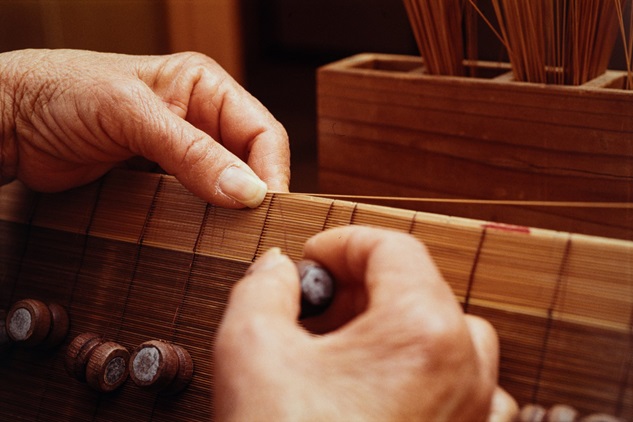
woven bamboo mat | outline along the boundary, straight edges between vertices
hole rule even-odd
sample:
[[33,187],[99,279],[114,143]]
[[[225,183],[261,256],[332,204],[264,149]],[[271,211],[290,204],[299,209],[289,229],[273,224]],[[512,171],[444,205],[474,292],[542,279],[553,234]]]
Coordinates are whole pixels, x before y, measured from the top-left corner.
[[[16,299],[29,298],[59,302],[68,309],[72,324],[66,343],[58,349],[46,352],[14,348],[0,357],[0,420],[192,421],[205,420],[212,416],[213,372],[212,343],[231,287],[256,257],[275,245],[296,260],[301,257],[303,242],[312,235],[327,228],[351,224],[381,226],[409,232],[425,243],[466,311],[487,318],[497,328],[501,342],[500,382],[520,403],[569,404],[584,412],[606,412],[633,420],[633,242],[507,225],[293,194],[270,194],[261,207],[253,210],[228,210],[210,206],[191,195],[173,177],[117,170],[92,185],[57,195],[34,195],[16,183],[0,188],[0,308],[8,308]],[[63,362],[64,347],[78,333],[94,331],[131,349],[145,340],[161,338],[184,346],[194,358],[195,372],[191,385],[180,394],[169,398],[141,390],[130,381],[113,394],[99,394],[65,374]]]

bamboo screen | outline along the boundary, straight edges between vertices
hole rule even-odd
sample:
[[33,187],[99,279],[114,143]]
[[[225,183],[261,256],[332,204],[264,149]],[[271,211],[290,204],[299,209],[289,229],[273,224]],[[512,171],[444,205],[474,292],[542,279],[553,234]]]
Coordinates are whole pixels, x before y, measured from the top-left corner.
[[0,420],[195,421],[212,417],[213,371],[212,345],[231,285],[240,278],[252,260],[270,247],[278,246],[295,259],[300,257],[304,241],[313,234],[331,227],[350,224],[382,226],[408,232],[425,242],[443,274],[467,312],[487,318],[497,329],[501,340],[500,383],[522,404],[536,402],[546,405],[565,402],[584,412],[601,411],[633,419],[633,242],[490,223],[356,203],[289,194],[270,194],[262,206],[253,210],[228,210],[210,206],[188,193],[173,177],[117,170],[93,185],[57,195],[34,195],[16,183],[0,188],[0,305],[6,309],[13,302],[25,297],[58,302],[68,309],[72,325],[65,344],[81,332],[94,331],[131,349],[147,339],[166,339],[185,347],[193,357],[196,370],[191,385],[179,395],[166,397],[143,391],[129,381],[117,392],[101,395],[66,374],[63,363],[64,347],[47,352],[13,348],[0,357]]

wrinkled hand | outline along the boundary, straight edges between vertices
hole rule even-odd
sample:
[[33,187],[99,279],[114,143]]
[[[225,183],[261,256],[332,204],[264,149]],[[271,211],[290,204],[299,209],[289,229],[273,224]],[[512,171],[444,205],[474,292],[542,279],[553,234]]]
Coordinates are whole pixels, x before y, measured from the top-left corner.
[[[492,414],[491,420],[503,420],[505,410],[491,409],[491,397],[502,391],[497,387],[498,343],[494,329],[484,320],[464,314],[449,287],[443,280],[423,246],[410,236],[382,230],[359,227],[346,227],[323,232],[307,242],[304,255],[321,263],[330,270],[338,281],[336,296],[330,308],[321,316],[304,321],[312,333],[298,323],[300,289],[297,271],[293,263],[277,249],[272,249],[254,263],[245,277],[234,287],[224,319],[217,336],[215,352],[215,409],[219,420],[380,420],[468,421],[485,420]],[[500,395],[493,406],[506,407],[507,397]]]
[[90,182],[131,157],[141,156],[159,164],[166,171],[174,175],[191,191],[209,202],[226,207],[257,206],[263,199],[267,189],[287,191],[289,180],[289,147],[285,130],[259,102],[250,95],[214,61],[200,54],[184,53],[165,56],[132,56],[72,50],[25,50],[0,54],[0,183],[16,178],[35,190],[57,191]]

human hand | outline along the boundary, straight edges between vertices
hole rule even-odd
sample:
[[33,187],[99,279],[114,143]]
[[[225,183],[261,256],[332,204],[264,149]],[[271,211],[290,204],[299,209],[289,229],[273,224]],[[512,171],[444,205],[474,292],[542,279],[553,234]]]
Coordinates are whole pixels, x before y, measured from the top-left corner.
[[43,191],[58,191],[90,182],[131,157],[142,156],[158,164],[166,171],[174,175],[192,192],[207,201],[225,207],[258,206],[268,189],[286,191],[289,183],[289,147],[286,131],[260,103],[249,94],[214,61],[200,54],[184,53],[165,56],[132,56],[73,50],[23,50],[0,54],[0,183],[17,178],[33,189]]
[[[215,345],[215,409],[218,420],[451,420],[486,420],[491,409],[491,397],[503,391],[497,387],[498,342],[493,328],[482,319],[464,314],[449,287],[443,280],[423,246],[410,236],[390,231],[351,226],[323,232],[309,240],[305,246],[305,257],[320,262],[332,272],[337,281],[337,290],[333,303],[323,315],[304,322],[309,331],[298,322],[300,289],[297,271],[293,263],[277,249],[272,249],[257,260],[233,290]],[[498,412],[489,420],[503,420]]]

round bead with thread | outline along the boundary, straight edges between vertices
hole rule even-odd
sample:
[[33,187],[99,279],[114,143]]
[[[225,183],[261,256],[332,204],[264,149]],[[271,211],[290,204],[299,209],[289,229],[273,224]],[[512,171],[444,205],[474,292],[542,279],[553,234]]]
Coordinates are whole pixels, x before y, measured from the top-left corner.
[[329,271],[315,261],[309,260],[301,260],[295,264],[299,273],[301,288],[301,310],[300,317],[301,319],[318,315],[324,312],[331,303],[333,299],[335,291],[335,282],[333,277]]
[[60,344],[66,336],[69,328],[69,318],[65,308],[58,304],[52,303],[48,305],[41,301],[34,299],[23,299],[13,304],[6,317],[6,331],[11,340],[18,344],[30,347],[52,348]]
[[183,390],[189,383],[193,375],[193,362],[188,352],[182,347],[160,340],[149,340],[138,346],[132,354],[130,361],[130,377],[137,386],[150,391],[165,394],[174,394]]
[[51,317],[49,309],[43,302],[32,299],[24,299],[13,304],[7,316],[7,332],[10,338],[15,342],[27,346],[35,346],[41,344],[48,335],[51,325]]
[[66,349],[65,362],[65,367],[68,374],[73,377],[82,382],[86,382],[86,369],[88,361],[93,352],[96,347],[105,342],[101,336],[95,333],[87,332],[76,336]]
[[49,303],[48,306],[51,316],[51,325],[49,333],[43,344],[44,347],[49,348],[55,347],[61,344],[66,337],[70,326],[70,321],[67,313],[64,307],[57,303]]
[[575,422],[579,415],[578,411],[574,408],[568,405],[561,404],[557,404],[550,407],[547,411],[546,417],[545,421],[568,422]]
[[100,392],[106,393],[114,391],[122,385],[127,380],[128,374],[128,363],[130,355],[126,348],[114,342],[105,342],[95,347],[88,361],[86,369],[86,381],[92,388]]
[[612,415],[601,413],[594,413],[582,416],[578,410],[571,406],[564,404],[555,404],[547,408],[539,404],[525,404],[515,416],[513,422],[624,422],[624,420]]
[[162,393],[168,395],[177,394],[188,386],[192,379],[194,371],[194,367],[192,357],[186,349],[173,343],[172,346],[176,352],[179,362],[179,369],[175,379]]

